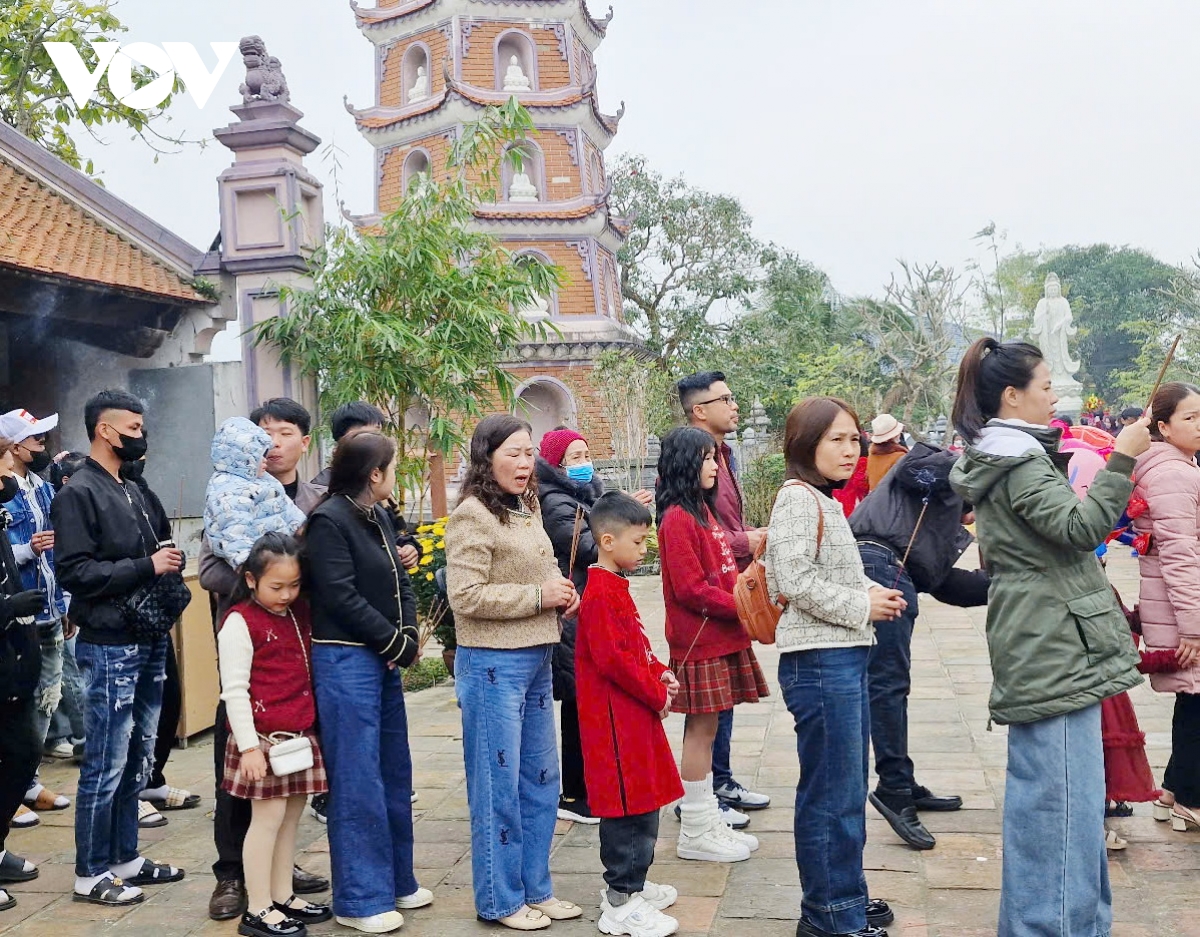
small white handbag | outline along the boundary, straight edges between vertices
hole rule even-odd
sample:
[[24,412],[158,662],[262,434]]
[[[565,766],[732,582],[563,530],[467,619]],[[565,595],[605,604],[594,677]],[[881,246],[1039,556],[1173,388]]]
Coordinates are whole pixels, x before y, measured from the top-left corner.
[[275,732],[265,739],[272,744],[267,753],[272,774],[281,777],[310,769],[315,765],[311,739],[307,735],[284,732]]

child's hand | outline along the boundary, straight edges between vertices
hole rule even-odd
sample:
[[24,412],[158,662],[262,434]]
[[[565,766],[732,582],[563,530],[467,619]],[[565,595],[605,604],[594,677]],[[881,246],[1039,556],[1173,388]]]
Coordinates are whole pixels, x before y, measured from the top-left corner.
[[669,696],[667,705],[664,708],[658,715],[659,715],[660,720],[665,721],[669,716],[671,711],[672,697]]
[[661,682],[665,684],[667,688],[669,699],[672,700],[677,696],[680,691],[680,685],[674,673],[670,671],[665,671],[661,678]]
[[256,748],[242,753],[239,771],[246,780],[252,782],[262,781],[266,777],[267,769],[267,762],[266,757],[260,748]]

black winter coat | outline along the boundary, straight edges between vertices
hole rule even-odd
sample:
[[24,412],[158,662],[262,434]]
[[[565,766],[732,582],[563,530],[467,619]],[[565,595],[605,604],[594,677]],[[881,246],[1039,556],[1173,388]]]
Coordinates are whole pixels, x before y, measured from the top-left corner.
[[[561,573],[572,580],[581,596],[587,583],[588,568],[598,560],[598,551],[587,522],[591,507],[604,491],[603,481],[596,475],[587,485],[574,482],[562,471],[539,457],[536,464],[539,497],[544,527],[552,543]],[[563,619],[561,641],[555,648],[553,660],[554,694],[556,699],[575,700],[575,680],[574,665],[576,621]],[[577,508],[583,508],[583,513],[574,569],[568,569]]]
[[[946,603],[963,607],[987,604],[988,577],[983,571],[956,570],[954,566],[973,539],[962,525],[961,518],[971,508],[949,487],[949,472],[958,458],[956,454],[925,443],[917,443],[851,513],[849,523],[857,540],[870,540],[889,547],[901,561],[911,538],[913,543],[905,567],[917,591],[927,593]],[[928,507],[915,538],[913,532],[927,497]]]
[[128,627],[122,602],[139,587],[153,580],[155,575],[150,557],[156,550],[159,534],[171,528],[157,499],[147,499],[133,482],[121,483],[90,457],[56,496],[50,512],[55,532],[55,563],[60,585],[71,594],[70,619],[79,626],[79,639],[87,643],[117,645],[138,643],[137,636]]
[[399,560],[395,530],[390,514],[379,504],[368,511],[343,495],[330,496],[309,515],[305,536],[311,588],[312,641],[366,646],[388,661],[407,668],[415,659],[418,650],[415,594],[408,574]]
[[[0,702],[15,702],[30,699],[36,690],[41,668],[41,652],[33,616],[20,623],[0,606]],[[11,516],[5,507],[0,506],[0,595],[11,596],[24,591],[7,532]]]

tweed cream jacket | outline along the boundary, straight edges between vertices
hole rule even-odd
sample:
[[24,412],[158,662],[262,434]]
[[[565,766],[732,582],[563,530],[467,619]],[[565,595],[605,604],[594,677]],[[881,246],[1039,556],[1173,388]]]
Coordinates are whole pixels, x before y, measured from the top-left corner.
[[[870,607],[868,589],[876,584],[866,578],[855,539],[840,505],[807,485],[789,485],[780,490],[770,519],[765,557],[768,585],[773,594],[783,594],[789,602],[778,624],[776,643],[781,652],[868,645],[875,644],[874,628],[869,619]],[[824,523],[819,552],[817,548],[818,510],[823,515]]]

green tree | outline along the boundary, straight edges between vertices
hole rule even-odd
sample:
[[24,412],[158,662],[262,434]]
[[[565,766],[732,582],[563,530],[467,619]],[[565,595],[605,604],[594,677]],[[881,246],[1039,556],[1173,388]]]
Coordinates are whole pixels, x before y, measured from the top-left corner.
[[[324,407],[364,398],[382,407],[400,448],[401,491],[420,490],[429,449],[447,454],[465,441],[462,427],[495,403],[512,404],[513,379],[501,363],[521,339],[545,337],[545,329],[516,313],[562,284],[561,272],[528,256],[514,256],[493,237],[472,227],[475,205],[495,200],[502,150],[535,130],[527,112],[512,98],[504,107],[490,108],[479,121],[465,125],[451,148],[448,179],[439,183],[426,174],[417,177],[400,206],[369,231],[333,227],[309,263],[311,286],[281,290],[288,314],[256,325],[255,341],[275,347],[283,360],[316,379]],[[423,411],[428,419],[405,419],[413,411]]]
[[610,168],[612,212],[631,226],[620,256],[625,318],[642,336],[658,367],[673,374],[686,373],[710,356],[721,336],[729,331],[732,315],[755,292],[765,250],[751,234],[752,219],[735,197],[711,194],[688,185],[681,176],[670,179],[650,169],[644,156],[622,156]]
[[[159,154],[191,141],[161,132],[158,128],[175,95],[184,88],[177,78],[173,90],[158,108],[146,112],[125,106],[112,94],[105,79],[100,82],[94,96],[82,108],[75,103],[44,47],[44,42],[68,42],[75,46],[90,71],[95,69],[98,59],[90,43],[97,41],[116,41],[127,29],[114,14],[112,0],[0,0],[0,119],[74,168],[93,174],[93,161],[83,161],[70,130],[79,125],[97,142],[103,143],[98,130],[107,125],[131,130]],[[154,78],[154,73],[140,66],[133,69],[134,87],[140,87]]]

